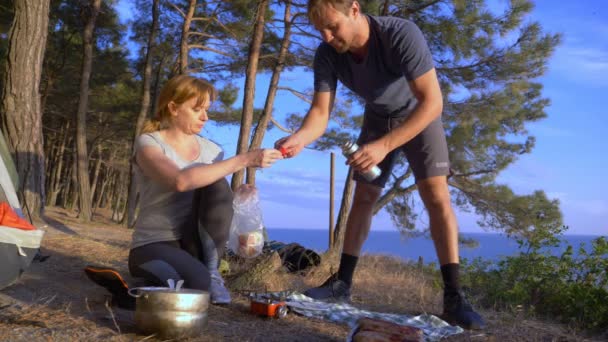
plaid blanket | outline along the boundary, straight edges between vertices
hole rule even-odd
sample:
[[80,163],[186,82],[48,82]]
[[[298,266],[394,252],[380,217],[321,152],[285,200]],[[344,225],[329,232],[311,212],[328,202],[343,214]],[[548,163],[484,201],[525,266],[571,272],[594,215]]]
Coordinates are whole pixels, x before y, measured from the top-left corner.
[[426,314],[415,316],[368,311],[359,309],[349,304],[343,303],[331,303],[315,300],[300,293],[296,292],[276,292],[272,293],[258,294],[255,296],[260,299],[268,298],[278,300],[284,300],[291,311],[304,316],[348,325],[351,329],[355,328],[358,320],[365,317],[385,320],[399,324],[411,326],[422,329],[426,341],[436,341],[448,336],[461,333],[463,329],[457,326],[452,326],[435,316]]

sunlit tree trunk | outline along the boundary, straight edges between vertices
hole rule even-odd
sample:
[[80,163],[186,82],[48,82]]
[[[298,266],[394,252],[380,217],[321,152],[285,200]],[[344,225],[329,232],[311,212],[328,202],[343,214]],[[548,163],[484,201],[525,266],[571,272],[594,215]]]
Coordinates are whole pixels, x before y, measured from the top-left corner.
[[[253,117],[253,111],[256,77],[258,66],[260,51],[263,38],[264,28],[265,23],[264,18],[268,4],[268,0],[262,0],[258,2],[257,11],[257,16],[249,49],[248,62],[246,74],[242,116],[240,130],[236,154],[240,154],[248,151],[248,146]],[[240,170],[233,175],[231,187],[234,190],[243,183],[244,174],[244,170]]]
[[[132,148],[135,149],[135,140],[141,133],[146,118],[150,109],[151,97],[152,62],[154,43],[158,29],[159,7],[160,0],[154,0],[152,8],[152,23],[148,38],[144,67],[142,86],[142,97],[140,105],[140,111],[136,123]],[[133,181],[132,162],[130,166],[131,171],[128,176],[128,192],[126,208],[126,215],[123,214],[123,223],[127,226],[132,226],[136,218],[135,215],[138,203],[137,188]]]
[[92,216],[91,203],[91,189],[88,166],[88,157],[86,135],[86,114],[88,106],[89,84],[92,67],[95,23],[98,15],[101,4],[101,0],[92,0],[88,7],[89,15],[83,33],[83,58],[79,101],[77,114],[76,151],[77,177],[78,181],[80,209],[79,214],[79,218],[86,222],[90,221]]
[[[285,5],[284,23],[285,23],[284,33],[279,53],[273,72],[269,86],[263,113],[258,122],[250,147],[250,149],[255,149],[260,147],[267,129],[269,120],[272,116],[273,107],[280,77],[282,72],[289,46],[291,37],[291,2],[287,1]],[[255,184],[256,168],[247,168],[247,184]]]
[[14,12],[14,18],[8,36],[8,51],[5,66],[5,77],[1,94],[0,111],[1,126],[14,159],[20,180],[21,202],[32,215],[36,217],[42,216],[45,203],[45,158],[43,146],[42,117],[39,89],[44,55],[48,32],[49,8],[50,0],[13,0]]

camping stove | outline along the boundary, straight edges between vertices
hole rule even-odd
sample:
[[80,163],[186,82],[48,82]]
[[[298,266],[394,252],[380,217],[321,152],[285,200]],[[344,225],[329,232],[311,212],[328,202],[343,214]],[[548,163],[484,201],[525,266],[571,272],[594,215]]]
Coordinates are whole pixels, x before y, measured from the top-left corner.
[[281,319],[287,316],[288,310],[285,300],[285,295],[282,293],[279,294],[279,298],[277,299],[275,294],[263,293],[259,293],[251,292],[248,296],[250,300],[250,311],[254,314],[266,317]]

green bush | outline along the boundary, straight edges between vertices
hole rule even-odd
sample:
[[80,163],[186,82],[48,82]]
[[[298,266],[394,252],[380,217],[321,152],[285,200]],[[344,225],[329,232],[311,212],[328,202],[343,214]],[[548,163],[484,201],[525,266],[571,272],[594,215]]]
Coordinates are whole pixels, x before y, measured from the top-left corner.
[[560,256],[551,255],[547,247],[556,246],[562,241],[554,236],[546,236],[538,239],[519,240],[521,254],[501,259],[496,263],[475,259],[471,261],[463,260],[463,284],[473,289],[483,289],[475,294],[479,305],[506,310],[524,309],[529,313],[559,320],[576,329],[585,329],[593,331],[599,331],[608,327],[608,242],[605,237],[594,239],[588,251],[583,244],[579,246],[578,255],[574,257],[573,248],[570,244]]

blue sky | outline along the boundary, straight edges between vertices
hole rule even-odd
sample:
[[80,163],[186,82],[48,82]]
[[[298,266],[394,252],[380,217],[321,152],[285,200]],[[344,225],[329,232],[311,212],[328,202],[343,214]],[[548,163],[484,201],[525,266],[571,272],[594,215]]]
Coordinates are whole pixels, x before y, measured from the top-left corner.
[[[509,185],[517,194],[526,194],[538,189],[544,190],[549,196],[560,200],[565,223],[570,227],[568,234],[607,235],[608,231],[608,140],[608,119],[603,99],[608,98],[608,2],[601,0],[575,1],[559,1],[539,0],[528,20],[539,21],[545,32],[563,33],[563,42],[550,60],[548,71],[540,80],[544,86],[543,95],[551,99],[551,106],[546,109],[549,118],[528,126],[529,131],[537,138],[536,146],[531,154],[522,157],[499,176],[499,182]],[[329,152],[306,150],[296,158],[279,162],[271,168],[259,171],[257,181],[265,224],[270,228],[304,228],[327,229],[329,220]],[[238,127],[218,127],[210,123],[201,133],[222,144],[227,156],[234,155],[239,132]],[[285,91],[277,96],[274,113],[280,121],[286,113],[305,111],[309,106]],[[281,85],[291,85],[298,89],[312,87],[312,73],[285,73],[281,80]],[[347,170],[340,152],[336,151],[336,172],[335,213],[339,208],[342,189]],[[461,232],[479,232],[474,215],[457,211]],[[392,230],[394,225],[386,213],[380,213],[374,219],[371,230]],[[268,84],[268,76],[259,76],[256,90],[256,106],[262,107]],[[265,137],[263,147],[268,147],[285,134],[274,128]],[[128,16],[128,2],[121,0],[119,6],[124,17]],[[427,225],[426,215],[420,207],[419,224],[422,228]]]

